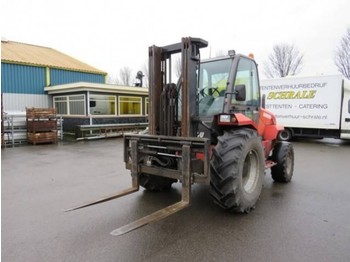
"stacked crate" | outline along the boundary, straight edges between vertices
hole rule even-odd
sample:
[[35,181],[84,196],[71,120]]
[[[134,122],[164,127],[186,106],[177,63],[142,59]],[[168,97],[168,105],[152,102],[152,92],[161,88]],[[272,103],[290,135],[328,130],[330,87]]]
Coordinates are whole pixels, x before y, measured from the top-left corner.
[[27,108],[26,110],[27,132],[28,142],[35,145],[39,143],[57,143],[57,120],[56,109],[52,108]]

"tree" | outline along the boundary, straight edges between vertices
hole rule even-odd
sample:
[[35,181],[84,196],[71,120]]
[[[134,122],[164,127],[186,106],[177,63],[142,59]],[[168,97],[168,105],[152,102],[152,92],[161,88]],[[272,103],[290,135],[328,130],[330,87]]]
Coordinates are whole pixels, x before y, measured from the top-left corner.
[[336,51],[335,58],[335,63],[338,69],[346,78],[350,80],[350,26],[341,40],[339,45]]
[[303,60],[303,54],[300,53],[298,49],[295,45],[282,44],[277,45],[273,46],[273,52],[268,56],[268,60],[264,63],[265,75],[270,78],[279,77],[285,77],[289,75],[294,75],[300,72],[302,66]]
[[131,69],[129,67],[125,66],[126,67],[121,68],[119,72],[120,80],[122,85],[130,86],[131,84]]

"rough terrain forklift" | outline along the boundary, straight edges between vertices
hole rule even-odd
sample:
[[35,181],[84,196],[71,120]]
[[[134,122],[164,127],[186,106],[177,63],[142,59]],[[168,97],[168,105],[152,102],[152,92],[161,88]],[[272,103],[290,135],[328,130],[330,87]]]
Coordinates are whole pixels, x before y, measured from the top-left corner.
[[[264,109],[264,98],[260,98],[258,71],[255,61],[250,57],[237,54],[231,50],[227,56],[200,61],[200,49],[209,45],[204,39],[186,37],[179,43],[161,47],[153,46],[149,47],[149,127],[148,134],[124,135],[124,160],[127,169],[131,169],[132,187],[116,194],[69,209],[72,210],[107,201],[138,191],[140,186],[150,191],[162,191],[169,190],[174,182],[182,182],[182,199],[178,202],[111,232],[112,235],[120,235],[147,224],[164,218],[188,206],[191,198],[191,185],[195,183],[210,184],[210,193],[215,203],[225,209],[235,212],[248,213],[254,208],[262,190],[265,169],[271,168],[272,179],[276,182],[288,183],[292,178],[294,165],[294,154],[292,143],[276,141],[277,135],[284,128],[276,124],[276,119],[272,113]],[[172,83],[172,56],[181,54],[181,75],[176,83]]]

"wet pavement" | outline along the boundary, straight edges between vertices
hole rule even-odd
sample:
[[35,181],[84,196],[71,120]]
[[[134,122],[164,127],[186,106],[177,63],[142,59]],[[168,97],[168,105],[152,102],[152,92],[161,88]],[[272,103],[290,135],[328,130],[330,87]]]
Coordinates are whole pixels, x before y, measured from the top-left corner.
[[195,185],[192,191],[192,201],[190,207],[168,218],[118,237],[109,234],[112,230],[179,200],[181,188],[178,182],[169,193],[150,193],[143,190],[128,196],[92,207],[65,213],[63,209],[124,189],[130,185],[130,174],[124,167],[122,138],[92,141],[66,142],[55,145],[25,146],[1,149],[1,185],[2,261],[158,261],[331,261],[350,261],[350,143],[337,140],[301,140],[294,142],[296,160],[293,181],[289,184],[273,184],[269,170],[266,174],[263,192],[255,210],[247,215],[227,213],[211,202],[207,186]]

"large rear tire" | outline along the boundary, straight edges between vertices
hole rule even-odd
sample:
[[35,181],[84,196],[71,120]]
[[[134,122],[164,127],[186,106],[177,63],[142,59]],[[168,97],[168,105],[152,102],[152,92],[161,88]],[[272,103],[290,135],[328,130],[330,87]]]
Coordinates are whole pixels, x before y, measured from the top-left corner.
[[244,128],[236,130],[228,131],[218,138],[218,142],[213,150],[213,154],[211,162],[211,183],[210,193],[216,203],[223,208],[231,211],[243,213],[248,213],[254,208],[256,203],[259,198],[262,188],[264,176],[265,161],[261,138],[258,136],[256,131],[248,128]]
[[276,166],[271,167],[271,172],[272,178],[275,182],[286,183],[290,182],[292,178],[294,169],[294,151],[293,146],[291,143],[287,142],[277,142],[275,146],[274,147],[271,159],[278,164],[274,165]]

